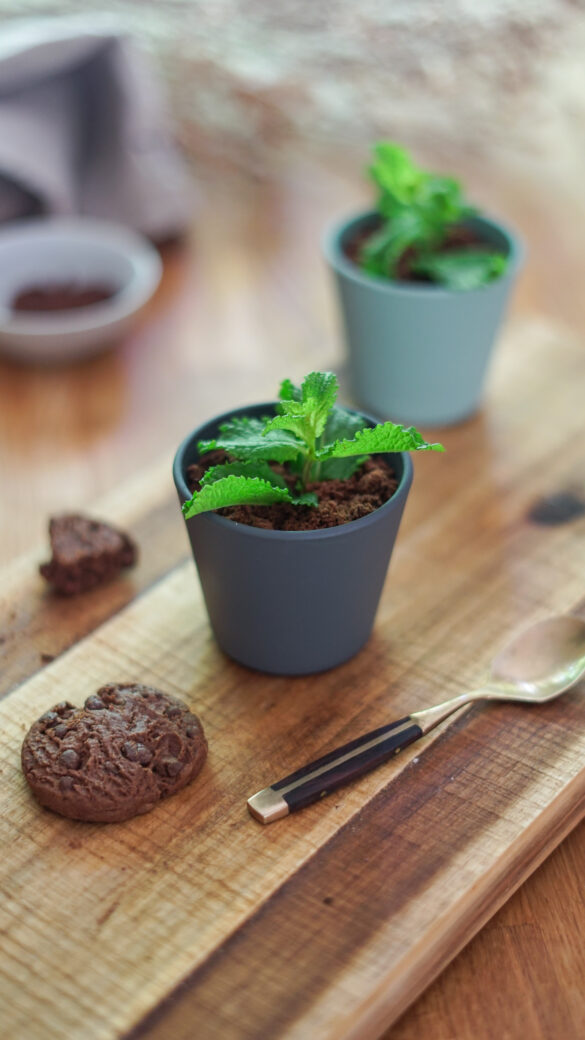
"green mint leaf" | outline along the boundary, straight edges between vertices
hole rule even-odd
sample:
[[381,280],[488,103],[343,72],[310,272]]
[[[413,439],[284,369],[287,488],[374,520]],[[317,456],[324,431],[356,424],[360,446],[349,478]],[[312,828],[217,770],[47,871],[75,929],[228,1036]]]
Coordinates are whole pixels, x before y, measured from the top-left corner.
[[191,499],[183,504],[182,509],[184,516],[188,519],[205,512],[236,505],[267,505],[279,502],[293,501],[288,490],[276,487],[261,478],[231,475],[201,487],[200,491],[194,493]]
[[403,148],[392,142],[380,142],[373,146],[374,161],[369,170],[370,175],[379,189],[382,196],[403,205],[408,205],[415,199],[420,190],[424,174],[416,166],[408,152]]
[[281,431],[297,438],[301,445],[299,451],[306,452],[306,446],[311,436],[311,432],[308,417],[303,414],[296,414],[288,410],[284,413],[276,416],[268,421],[265,428],[264,435],[266,437],[274,435],[275,431]]
[[234,417],[220,426],[219,432],[214,439],[198,442],[198,449],[200,454],[223,447],[223,440],[233,440],[238,442],[261,439],[265,421],[259,418],[243,416],[245,417]]
[[413,427],[407,428],[389,422],[357,432],[353,438],[339,441],[327,446],[320,452],[318,457],[326,459],[368,454],[426,450],[443,451],[443,446],[437,443],[431,444],[427,443],[419,432]]
[[501,276],[506,269],[507,259],[503,254],[483,249],[467,247],[425,257],[416,263],[416,270],[429,276],[436,282],[449,288],[459,290],[468,290],[480,287]]
[[444,225],[452,224],[460,221],[472,212],[464,199],[460,183],[452,177],[441,176],[433,174],[426,174],[420,195],[419,204],[435,222]]
[[209,440],[202,440],[198,442],[197,447],[198,451],[201,456],[206,454],[216,449],[217,447],[217,443],[215,439]]
[[347,480],[360,468],[370,455],[359,455],[352,457],[328,458],[318,463],[317,468],[316,479],[321,480]]
[[296,496],[292,496],[291,501],[296,505],[304,505],[314,507],[319,505],[317,495],[313,492],[304,492]]
[[324,430],[328,416],[336,400],[338,385],[336,377],[333,373],[312,372],[304,380],[300,388],[300,398],[294,393],[295,389],[292,383],[286,381],[281,387],[281,396],[280,413],[268,422],[265,427],[265,434],[271,431],[280,430],[288,431],[305,442],[306,449],[310,449]]
[[396,273],[398,261],[406,250],[418,244],[424,245],[429,236],[423,215],[415,209],[404,209],[399,212],[386,224],[367,239],[362,248],[359,257],[361,266],[370,273],[386,277],[393,277]]
[[[363,429],[366,423],[364,417],[355,412],[351,412],[340,406],[335,405],[330,414],[324,431],[320,441],[320,447],[331,444],[337,440],[351,439],[355,433]],[[316,464],[314,478],[321,480],[347,480],[362,466],[368,455],[351,457],[326,459]]]
[[316,436],[320,436],[325,428],[327,420],[337,398],[338,382],[334,372],[312,372],[304,380],[301,386],[301,403],[306,413],[310,416],[312,424],[315,430]]
[[278,462],[283,462],[295,459],[304,448],[302,441],[286,430],[272,432],[265,434],[266,424],[270,420],[246,417],[237,417],[221,425],[219,434],[213,440],[200,442],[198,447],[201,454],[216,448],[222,449],[235,458],[242,461],[249,461],[255,459]]
[[200,482],[201,487],[214,483],[219,480],[229,476],[242,476],[251,478],[258,477],[276,487],[287,489],[287,484],[283,477],[272,469],[268,462],[260,460],[251,460],[253,461],[228,463],[212,466],[206,471]]
[[321,447],[339,439],[349,438],[357,431],[363,429],[367,422],[364,417],[358,413],[350,411],[336,404],[331,411],[321,438]]
[[282,381],[279,391],[279,400],[284,401],[297,400],[301,400],[301,391],[300,387],[295,386],[289,378]]

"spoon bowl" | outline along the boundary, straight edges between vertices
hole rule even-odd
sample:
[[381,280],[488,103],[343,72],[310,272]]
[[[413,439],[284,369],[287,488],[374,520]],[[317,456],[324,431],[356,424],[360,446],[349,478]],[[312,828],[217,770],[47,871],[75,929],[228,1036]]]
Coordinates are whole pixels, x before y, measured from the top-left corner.
[[502,689],[502,698],[543,703],[555,697],[576,683],[585,673],[585,622],[574,616],[555,616],[536,623],[517,637],[496,656],[492,664],[491,677]]

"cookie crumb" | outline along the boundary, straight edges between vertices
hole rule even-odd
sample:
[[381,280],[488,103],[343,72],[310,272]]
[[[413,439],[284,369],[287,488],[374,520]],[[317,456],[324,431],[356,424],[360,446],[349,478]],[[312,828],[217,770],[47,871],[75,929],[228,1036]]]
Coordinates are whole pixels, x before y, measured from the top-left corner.
[[52,557],[50,561],[39,566],[40,573],[59,595],[72,596],[84,592],[112,579],[123,569],[135,565],[137,558],[137,547],[127,534],[111,525],[79,514],[66,514],[49,519],[49,533]]

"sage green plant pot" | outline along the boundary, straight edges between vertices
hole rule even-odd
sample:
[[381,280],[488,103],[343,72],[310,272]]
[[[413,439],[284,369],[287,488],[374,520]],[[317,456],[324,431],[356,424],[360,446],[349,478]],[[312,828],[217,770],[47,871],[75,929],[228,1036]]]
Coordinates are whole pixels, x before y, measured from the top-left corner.
[[337,224],[326,233],[323,245],[325,257],[333,272],[340,301],[354,397],[359,404],[383,417],[409,424],[432,426],[455,424],[473,414],[479,404],[492,351],[522,259],[522,248],[516,235],[499,223],[484,217],[471,218],[466,224],[479,232],[482,240],[502,250],[508,257],[508,265],[503,275],[485,286],[471,290],[452,290],[433,284],[397,282],[366,274],[346,254],[347,245],[365,230],[377,224],[377,213],[371,211]]

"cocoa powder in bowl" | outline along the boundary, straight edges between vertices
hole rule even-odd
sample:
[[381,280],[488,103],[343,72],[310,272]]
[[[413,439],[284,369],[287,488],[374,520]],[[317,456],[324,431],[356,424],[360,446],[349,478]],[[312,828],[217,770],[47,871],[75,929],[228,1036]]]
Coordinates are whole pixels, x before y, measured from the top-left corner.
[[22,289],[11,299],[11,308],[14,312],[37,313],[57,312],[85,307],[111,299],[118,291],[110,286],[94,284],[85,285],[72,283],[51,283],[43,285],[33,285]]

